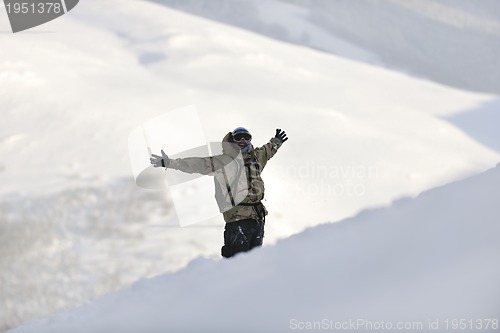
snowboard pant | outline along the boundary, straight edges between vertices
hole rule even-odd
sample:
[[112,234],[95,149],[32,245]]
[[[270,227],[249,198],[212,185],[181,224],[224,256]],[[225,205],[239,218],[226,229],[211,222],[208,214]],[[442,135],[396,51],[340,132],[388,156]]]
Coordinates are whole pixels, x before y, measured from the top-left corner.
[[240,252],[246,252],[256,247],[262,246],[264,235],[264,221],[259,221],[252,219],[247,219],[234,222],[226,223],[224,233],[224,245],[221,249],[222,257],[229,258]]

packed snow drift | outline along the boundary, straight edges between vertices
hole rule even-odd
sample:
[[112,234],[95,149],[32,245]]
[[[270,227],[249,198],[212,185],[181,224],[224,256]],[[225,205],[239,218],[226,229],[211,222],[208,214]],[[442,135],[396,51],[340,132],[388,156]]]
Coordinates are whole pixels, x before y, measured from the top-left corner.
[[425,192],[415,199],[405,198],[394,203],[391,207],[364,211],[355,217],[336,223],[314,227],[271,246],[245,253],[228,260],[198,259],[179,272],[139,281],[127,289],[106,296],[91,304],[72,310],[61,312],[51,318],[23,326],[11,333],[122,332],[284,332],[317,329],[336,329],[345,323],[354,322],[343,331],[350,331],[349,327],[356,331],[391,330],[420,332],[445,331],[453,326],[452,319],[462,319],[469,332],[482,325],[485,332],[498,332],[500,313],[500,243],[498,239],[500,231],[498,199],[500,195],[500,163],[496,168],[474,177]]

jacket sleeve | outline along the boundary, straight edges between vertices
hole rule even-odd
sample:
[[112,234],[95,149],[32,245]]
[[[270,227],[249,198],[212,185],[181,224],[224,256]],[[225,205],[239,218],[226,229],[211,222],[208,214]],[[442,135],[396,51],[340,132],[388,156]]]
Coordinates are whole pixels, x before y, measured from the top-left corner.
[[269,143],[266,144],[258,148],[257,147],[260,162],[262,165],[262,167],[264,167],[268,160],[272,158],[276,153],[281,146],[282,145],[282,141],[274,137],[270,139]]
[[185,158],[171,159],[168,168],[178,170],[187,173],[197,173],[205,175],[209,175],[213,173],[217,170],[225,166],[224,161],[223,155],[218,156],[208,157],[193,157]]

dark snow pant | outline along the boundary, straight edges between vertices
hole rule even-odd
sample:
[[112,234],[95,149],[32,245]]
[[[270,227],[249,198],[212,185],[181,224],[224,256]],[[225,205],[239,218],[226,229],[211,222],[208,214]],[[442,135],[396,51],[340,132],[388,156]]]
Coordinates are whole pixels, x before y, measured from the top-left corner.
[[222,257],[229,258],[240,252],[246,252],[256,247],[262,246],[264,235],[264,221],[259,221],[252,219],[243,220],[234,222],[226,223],[224,234],[224,245],[221,249]]

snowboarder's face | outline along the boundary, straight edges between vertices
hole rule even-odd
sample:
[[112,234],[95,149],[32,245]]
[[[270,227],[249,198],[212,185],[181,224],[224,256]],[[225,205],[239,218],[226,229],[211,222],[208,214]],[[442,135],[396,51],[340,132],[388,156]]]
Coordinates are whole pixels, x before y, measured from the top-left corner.
[[246,147],[246,146],[250,143],[245,140],[245,139],[241,139],[243,140],[237,141],[238,146],[242,149]]
[[233,138],[235,142],[236,143],[237,143],[240,148],[241,149],[245,148],[250,142],[252,137],[249,133],[236,133],[238,134],[234,134]]

